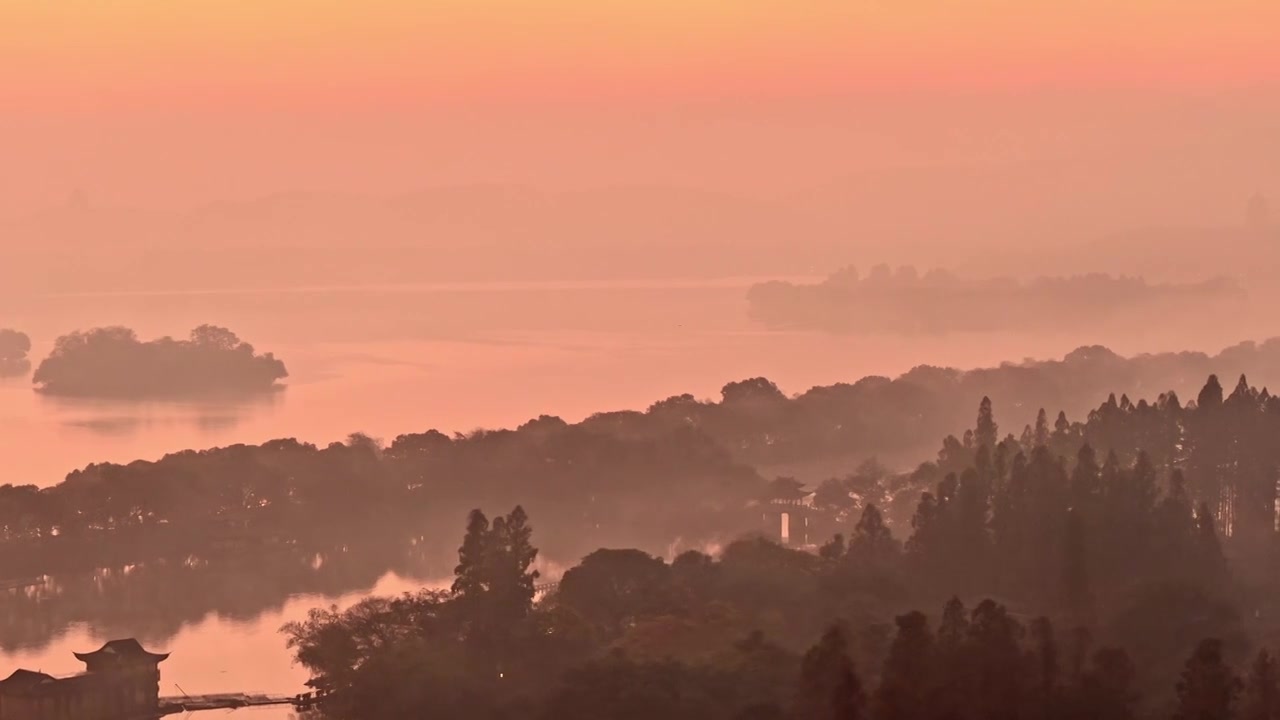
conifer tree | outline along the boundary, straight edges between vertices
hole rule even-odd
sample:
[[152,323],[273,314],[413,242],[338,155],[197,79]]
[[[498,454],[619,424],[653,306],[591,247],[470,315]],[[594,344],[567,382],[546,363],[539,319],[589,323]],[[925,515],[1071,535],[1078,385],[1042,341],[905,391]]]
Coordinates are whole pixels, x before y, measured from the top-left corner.
[[489,540],[490,522],[480,509],[474,509],[469,515],[464,541],[459,550],[459,563],[455,569],[455,579],[451,591],[460,596],[476,595],[485,590],[484,566]]
[[1223,403],[1224,392],[1217,375],[1210,375],[1205,385],[1201,390],[1197,398],[1197,409],[1202,412],[1207,412],[1217,410]]
[[1098,466],[1095,452],[1087,442],[1077,452],[1077,461],[1071,476],[1071,506],[1095,522],[1098,518],[1099,506],[1101,501],[1102,491],[1100,474],[1102,469]]
[[934,640],[929,630],[927,618],[919,611],[896,617],[897,632],[884,663],[880,684],[874,696],[874,716],[879,720],[916,720],[925,716],[925,709],[935,670]]
[[880,563],[890,561],[898,554],[899,548],[877,507],[869,503],[865,507],[849,544],[848,553],[852,559],[865,562]]
[[1071,427],[1070,423],[1067,418],[1064,411],[1060,411],[1055,421],[1054,427],[1055,435],[1064,439],[1069,432]]
[[1266,649],[1261,649],[1254,660],[1247,677],[1242,705],[1241,720],[1277,720],[1280,716],[1280,674],[1275,660]]
[[1031,623],[1030,630],[1034,645],[1033,650],[1036,672],[1035,689],[1037,712],[1041,718],[1049,718],[1054,716],[1054,709],[1058,702],[1058,693],[1060,666],[1057,646],[1051,621],[1046,617],[1041,616]]
[[1199,506],[1196,515],[1196,550],[1204,579],[1207,583],[1214,584],[1218,583],[1225,579],[1226,573],[1226,560],[1223,554],[1217,532],[1215,519],[1207,503],[1202,501]]
[[1067,717],[1089,718],[1093,720],[1131,720],[1135,717],[1134,707],[1137,697],[1133,687],[1137,673],[1133,662],[1123,649],[1103,647],[1094,654],[1090,667],[1080,678],[1072,690]]
[[998,441],[998,427],[995,421],[990,398],[984,396],[980,404],[973,440],[975,447],[986,447],[992,450]]
[[1068,512],[1064,544],[1063,583],[1063,594],[1068,614],[1074,624],[1081,626],[1091,625],[1093,620],[1093,600],[1088,569],[1089,561],[1084,526],[1080,513],[1073,510]]
[[1047,414],[1044,408],[1040,408],[1037,415],[1033,436],[1033,441],[1036,446],[1047,445],[1050,438],[1050,430],[1048,425]]
[[1211,638],[1200,642],[1187,662],[1176,687],[1177,695],[1177,706],[1175,720],[1231,720],[1235,719],[1236,703],[1243,685],[1224,660],[1221,639]]
[[865,697],[852,660],[849,653],[845,630],[840,625],[832,625],[817,643],[803,657],[797,696],[795,717],[799,720],[860,720],[865,717]]

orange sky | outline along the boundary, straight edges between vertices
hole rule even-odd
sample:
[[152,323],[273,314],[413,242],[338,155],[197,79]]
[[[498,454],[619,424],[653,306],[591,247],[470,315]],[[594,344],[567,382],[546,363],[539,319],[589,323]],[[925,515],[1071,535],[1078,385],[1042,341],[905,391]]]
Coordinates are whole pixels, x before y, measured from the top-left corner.
[[0,12],[0,76],[8,94],[50,109],[102,102],[169,104],[217,96],[222,102],[341,101],[356,92],[388,102],[553,94],[567,97],[615,92],[674,92],[788,93],[909,84],[965,87],[994,84],[1156,82],[1178,85],[1253,82],[1280,74],[1279,4],[1270,0],[1078,0],[1074,2],[1023,0],[498,0],[182,0],[7,0]]
[[1223,193],[1229,199],[1271,180],[1257,151],[1273,149],[1280,91],[1280,2],[1271,0],[240,0],[3,0],[0,14],[0,214],[46,207],[79,186],[106,203],[186,205],[299,189],[388,192],[459,182],[525,182],[552,186],[634,181],[716,188],[799,189],[886,164],[956,162],[1088,163],[1091,157],[1135,164],[1181,152],[1207,159],[1186,172],[1202,177],[1209,161],[1240,182]]

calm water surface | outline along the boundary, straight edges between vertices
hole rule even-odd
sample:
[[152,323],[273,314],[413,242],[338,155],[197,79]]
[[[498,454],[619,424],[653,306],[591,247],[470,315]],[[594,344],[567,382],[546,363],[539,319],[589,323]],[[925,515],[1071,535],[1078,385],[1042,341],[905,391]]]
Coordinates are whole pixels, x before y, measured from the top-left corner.
[[[279,610],[263,614],[252,621],[240,622],[213,615],[184,628],[163,647],[148,647],[152,651],[173,653],[161,666],[161,696],[195,695],[225,692],[292,694],[306,690],[307,671],[293,664],[278,628],[285,623],[304,619],[312,607],[333,605],[347,607],[370,594],[388,595],[416,591],[425,585],[444,586],[448,581],[418,582],[388,574],[379,581],[370,593],[354,593],[339,597],[300,595],[289,598]],[[72,653],[96,649],[109,639],[86,625],[77,625],[42,648],[0,654],[0,673],[19,667],[60,675],[73,673],[84,669]],[[262,720],[294,717],[288,706],[256,709],[249,716]]]

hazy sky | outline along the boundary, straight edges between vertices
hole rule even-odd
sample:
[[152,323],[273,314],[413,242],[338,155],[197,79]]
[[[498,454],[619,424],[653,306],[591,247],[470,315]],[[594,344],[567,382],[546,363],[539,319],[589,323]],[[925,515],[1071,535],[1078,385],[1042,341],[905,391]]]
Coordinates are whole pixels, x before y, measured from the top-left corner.
[[639,182],[774,193],[811,187],[884,167],[1018,167],[1035,174],[1107,161],[1122,183],[1186,174],[1183,203],[1212,179],[1222,188],[1207,216],[1253,191],[1275,187],[1280,125],[1280,3],[1268,0],[455,0],[4,0],[0,10],[0,212],[20,212],[61,203],[77,186],[102,203],[182,207],[285,190],[396,192],[449,183],[518,182],[554,187]]

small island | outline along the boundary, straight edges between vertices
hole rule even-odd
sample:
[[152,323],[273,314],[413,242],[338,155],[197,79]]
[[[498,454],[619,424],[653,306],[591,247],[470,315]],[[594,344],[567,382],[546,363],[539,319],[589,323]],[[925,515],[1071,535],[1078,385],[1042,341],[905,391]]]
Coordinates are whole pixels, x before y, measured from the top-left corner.
[[33,377],[37,391],[52,395],[82,397],[138,398],[181,397],[232,394],[254,394],[279,390],[279,381],[288,376],[284,363],[270,353],[256,354],[253,346],[241,340],[229,329],[203,324],[190,332],[188,340],[176,340],[168,336],[146,342],[140,341],[133,330],[122,327],[99,328],[75,332],[58,338],[51,354],[40,363]]
[[28,336],[24,333],[11,329],[0,328],[0,378],[20,376],[30,371],[31,364],[28,357],[31,347],[31,342]]

